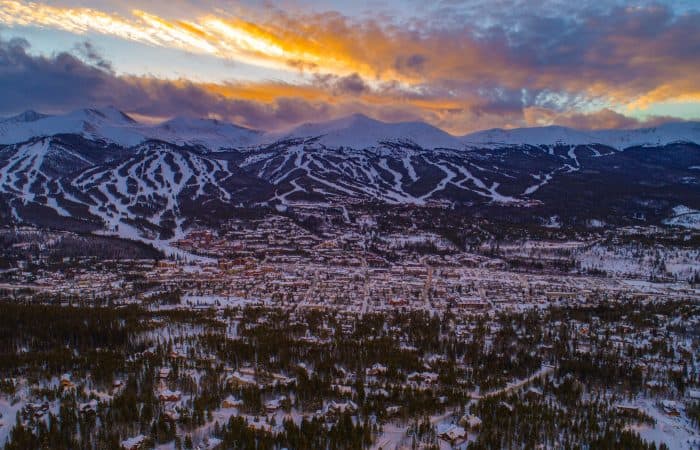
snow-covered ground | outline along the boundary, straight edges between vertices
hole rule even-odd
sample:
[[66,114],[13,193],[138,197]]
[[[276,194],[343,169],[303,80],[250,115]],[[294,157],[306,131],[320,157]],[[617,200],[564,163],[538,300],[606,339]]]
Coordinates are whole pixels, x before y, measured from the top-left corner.
[[664,442],[671,450],[695,450],[700,448],[700,436],[684,413],[676,417],[667,414],[660,410],[655,401],[648,399],[643,399],[631,403],[631,405],[638,407],[657,422],[653,425],[640,425],[630,426],[629,428],[639,433],[642,438],[650,442],[654,442],[658,445]]
[[670,276],[681,281],[688,281],[696,272],[700,272],[700,249],[692,249],[670,248],[658,246],[652,248],[633,245],[620,245],[610,246],[597,244],[589,247],[583,247],[573,252],[573,256],[580,264],[580,268],[586,270],[601,270],[610,275],[648,279],[653,275],[657,277]]
[[692,209],[683,205],[679,205],[673,208],[673,214],[669,219],[664,220],[664,224],[668,225],[681,227],[684,228],[700,230],[700,211]]

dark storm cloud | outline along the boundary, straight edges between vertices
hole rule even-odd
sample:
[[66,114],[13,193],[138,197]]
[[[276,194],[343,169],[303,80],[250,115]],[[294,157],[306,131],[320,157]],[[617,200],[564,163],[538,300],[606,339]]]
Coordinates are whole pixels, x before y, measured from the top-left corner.
[[280,98],[270,104],[245,100],[231,99],[208,91],[203,87],[189,81],[169,81],[139,77],[120,77],[111,72],[111,65],[89,46],[82,48],[93,53],[88,59],[93,65],[69,53],[63,52],[48,57],[31,55],[28,51],[30,47],[27,41],[19,39],[0,41],[0,84],[3,88],[0,114],[6,115],[29,109],[51,112],[59,112],[91,105],[112,105],[125,110],[145,115],[160,116],[186,115],[199,117],[213,115],[235,120],[246,125],[258,128],[276,128],[290,125],[302,120],[317,119],[328,113],[329,106],[321,103],[315,104],[299,98]]

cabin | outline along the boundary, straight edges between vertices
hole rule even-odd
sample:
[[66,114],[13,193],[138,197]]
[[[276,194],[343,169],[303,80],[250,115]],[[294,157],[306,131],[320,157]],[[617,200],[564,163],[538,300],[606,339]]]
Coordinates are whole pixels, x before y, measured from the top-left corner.
[[243,401],[232,396],[228,396],[227,398],[223,400],[222,404],[222,408],[227,409],[234,408],[238,408],[242,406],[244,402]]
[[265,402],[265,408],[268,413],[272,413],[280,409],[282,405],[282,402],[284,398],[282,397],[283,398],[278,398],[270,400]]
[[464,415],[460,420],[458,424],[468,430],[473,431],[480,429],[482,424],[482,420],[478,417],[473,415]]
[[167,389],[165,390],[160,392],[159,396],[158,397],[161,402],[175,402],[180,401],[181,397],[181,393],[178,391],[171,391]]
[[462,427],[454,424],[446,425],[443,424],[443,426],[438,426],[437,432],[439,437],[444,440],[454,444],[456,442],[462,440],[466,438],[467,434],[466,430]]

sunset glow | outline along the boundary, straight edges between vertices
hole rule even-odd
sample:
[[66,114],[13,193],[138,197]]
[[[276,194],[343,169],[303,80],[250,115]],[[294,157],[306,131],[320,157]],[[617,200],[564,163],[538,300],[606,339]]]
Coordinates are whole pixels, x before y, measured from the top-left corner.
[[[375,17],[318,3],[264,8],[241,4],[207,2],[205,7],[186,0],[179,15],[159,2],[149,2],[134,8],[103,0],[88,8],[84,2],[32,2],[0,0],[0,35],[4,52],[52,64],[60,57],[70,57],[93,77],[106,79],[95,86],[118,85],[126,91],[143,90],[142,102],[124,105],[116,93],[88,92],[96,103],[111,103],[141,115],[166,116],[177,113],[235,118],[246,125],[270,129],[358,112],[389,121],[421,119],[457,134],[483,128],[557,124],[591,127],[634,127],[666,120],[648,112],[669,103],[700,105],[698,12],[670,2],[627,6],[609,0],[571,13],[548,2],[539,10],[513,18],[506,7],[492,5],[488,23],[473,19],[484,4],[478,1],[440,5],[422,17],[409,17],[396,1]],[[215,74],[198,65],[176,71],[160,61],[156,74],[129,70],[112,60],[129,62],[165,50],[198,55],[224,67]],[[32,36],[40,33],[62,33],[63,42],[73,37],[74,47],[36,45]],[[71,101],[35,99],[35,108],[59,110],[72,108]],[[161,97],[167,89],[184,96],[187,88],[193,97],[182,106]],[[676,119],[700,118],[700,108],[678,108]],[[5,114],[21,109],[18,105],[5,105]],[[90,52],[75,52],[86,44]],[[252,108],[261,114],[246,113]],[[14,64],[10,57],[3,64]],[[394,7],[396,16],[388,17]]]

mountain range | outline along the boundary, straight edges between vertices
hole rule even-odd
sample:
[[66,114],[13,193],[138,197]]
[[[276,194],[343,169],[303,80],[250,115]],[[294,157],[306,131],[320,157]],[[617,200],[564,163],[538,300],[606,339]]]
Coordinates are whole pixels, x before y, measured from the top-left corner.
[[152,242],[170,242],[199,221],[230,217],[239,207],[266,206],[284,210],[308,202],[339,207],[362,204],[381,204],[408,207],[433,206],[466,209],[477,215],[548,224],[555,218],[573,223],[661,224],[672,219],[673,211],[697,211],[700,207],[700,123],[684,122],[643,129],[586,131],[560,127],[488,130],[457,137],[422,122],[384,123],[359,114],[322,123],[305,124],[283,132],[263,132],[212,119],[175,118],[158,124],[141,124],[115,108],[82,109],[63,115],[47,115],[29,111],[0,121],[0,220],[5,223],[25,223],[103,233]]
[[0,119],[0,144],[16,144],[32,138],[62,134],[78,134],[91,139],[100,139],[123,146],[132,146],[153,139],[184,145],[198,145],[213,151],[225,149],[268,145],[289,138],[318,138],[318,144],[328,147],[368,148],[377,147],[383,142],[415,144],[425,149],[445,148],[456,149],[476,147],[495,147],[517,145],[575,145],[600,144],[620,150],[635,146],[665,145],[674,142],[700,142],[700,122],[684,122],[668,123],[657,127],[625,130],[579,130],[557,126],[511,129],[495,129],[481,131],[461,136],[455,136],[426,123],[418,122],[386,123],[358,114],[320,123],[306,123],[286,131],[264,132],[213,119],[177,117],[155,125],[139,123],[126,114],[112,107],[98,109],[80,109],[64,115],[48,115],[29,110],[10,118]]

